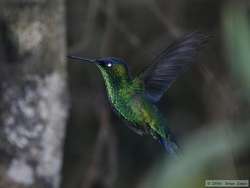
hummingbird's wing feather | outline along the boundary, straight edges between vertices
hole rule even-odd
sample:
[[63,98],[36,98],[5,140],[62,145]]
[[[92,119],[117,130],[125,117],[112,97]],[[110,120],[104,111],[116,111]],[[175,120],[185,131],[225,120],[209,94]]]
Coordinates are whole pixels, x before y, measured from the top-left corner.
[[194,32],[185,36],[180,40],[174,43],[167,48],[160,54],[156,57],[153,64],[147,68],[144,72],[139,75],[139,80],[143,81],[145,89],[145,94],[148,99],[152,102],[158,102],[164,93],[176,79],[178,75],[186,70],[194,61],[195,56],[196,56],[198,51],[201,47],[207,40],[209,37],[198,32]]

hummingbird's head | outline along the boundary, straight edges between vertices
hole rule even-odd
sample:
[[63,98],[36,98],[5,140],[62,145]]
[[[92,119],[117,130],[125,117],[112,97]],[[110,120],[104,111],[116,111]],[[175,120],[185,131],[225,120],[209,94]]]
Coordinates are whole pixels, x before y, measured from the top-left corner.
[[98,68],[102,71],[100,72],[104,72],[110,75],[119,76],[117,77],[122,76],[120,77],[127,76],[129,74],[127,65],[125,61],[119,58],[109,57],[105,58],[98,59],[96,60]]
[[97,66],[100,70],[104,77],[109,76],[114,76],[118,78],[121,77],[128,77],[129,75],[129,73],[127,65],[125,61],[119,58],[109,57],[97,59],[87,59],[79,57],[73,56],[68,56],[69,59],[72,59],[77,60],[81,62],[92,63],[96,64]]

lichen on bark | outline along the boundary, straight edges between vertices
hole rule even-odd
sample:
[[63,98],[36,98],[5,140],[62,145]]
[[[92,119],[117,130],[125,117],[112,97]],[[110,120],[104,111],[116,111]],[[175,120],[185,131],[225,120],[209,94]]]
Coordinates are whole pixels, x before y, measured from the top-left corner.
[[54,188],[58,187],[60,183],[60,175],[65,126],[66,122],[68,105],[67,100],[67,93],[65,68],[64,19],[63,0],[49,1],[17,1],[13,0],[10,2],[6,1],[1,2],[0,13],[0,26],[5,26],[0,28],[0,126],[1,130],[0,135],[0,187],[19,188],[25,187]]

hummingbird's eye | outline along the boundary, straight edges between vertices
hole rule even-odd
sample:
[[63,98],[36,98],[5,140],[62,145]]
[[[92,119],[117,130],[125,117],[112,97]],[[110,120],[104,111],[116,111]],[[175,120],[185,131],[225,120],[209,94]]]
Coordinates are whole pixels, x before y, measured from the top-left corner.
[[112,63],[109,62],[107,65],[107,67],[112,67]]

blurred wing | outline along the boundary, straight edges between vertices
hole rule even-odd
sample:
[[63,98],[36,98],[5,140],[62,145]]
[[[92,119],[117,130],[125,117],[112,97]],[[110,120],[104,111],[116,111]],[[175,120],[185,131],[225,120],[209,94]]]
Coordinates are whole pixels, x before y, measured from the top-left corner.
[[153,102],[158,102],[164,93],[176,79],[179,74],[183,72],[193,63],[198,51],[201,47],[207,40],[209,37],[198,32],[194,32],[185,36],[180,40],[176,42],[171,45],[160,54],[156,57],[154,61],[155,63],[150,66],[139,76],[139,80],[143,81],[145,88],[145,94],[148,99]]

